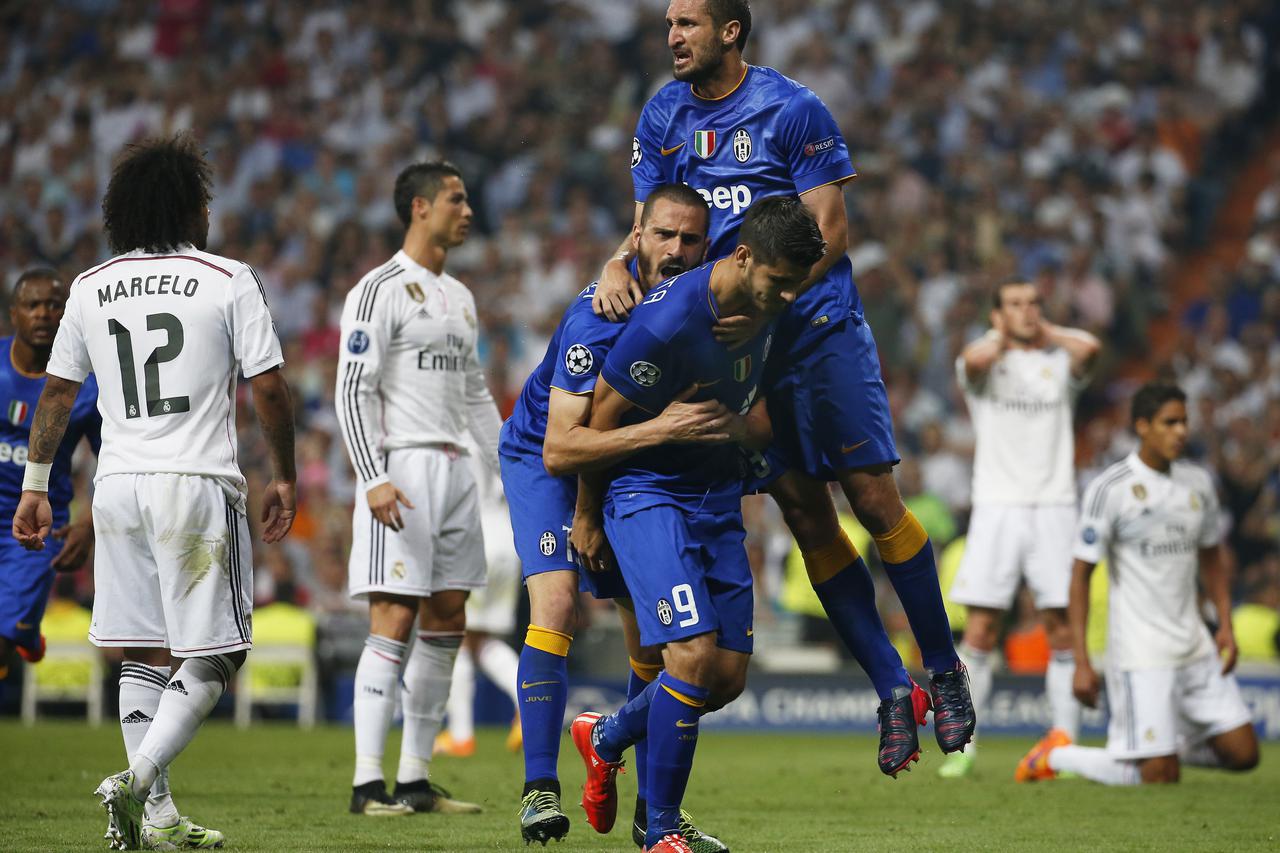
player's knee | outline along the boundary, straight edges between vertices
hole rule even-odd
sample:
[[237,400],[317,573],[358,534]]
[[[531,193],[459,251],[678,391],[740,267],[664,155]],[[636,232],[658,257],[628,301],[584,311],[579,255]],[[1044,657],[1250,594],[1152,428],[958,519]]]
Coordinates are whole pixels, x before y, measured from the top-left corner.
[[531,593],[530,600],[531,621],[539,626],[567,634],[575,634],[579,619],[577,595],[563,590],[550,590]]
[[1172,784],[1180,781],[1180,765],[1176,758],[1171,758],[1149,760],[1143,763],[1140,770],[1141,779],[1144,784]]
[[1260,752],[1256,740],[1251,745],[1222,757],[1224,768],[1234,772],[1242,772],[1255,769],[1260,764]]
[[871,469],[863,469],[841,473],[841,484],[857,519],[873,535],[885,533],[893,529],[901,520],[906,511],[889,466],[879,466]]
[[997,639],[996,622],[994,618],[988,614],[970,609],[965,625],[963,637],[963,642],[970,647],[981,652],[990,652],[995,648]]

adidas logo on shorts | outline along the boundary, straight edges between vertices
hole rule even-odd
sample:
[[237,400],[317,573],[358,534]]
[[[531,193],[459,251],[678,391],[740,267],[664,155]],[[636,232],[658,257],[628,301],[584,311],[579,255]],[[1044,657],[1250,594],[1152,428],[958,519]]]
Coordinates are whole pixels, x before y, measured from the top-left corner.
[[148,716],[140,710],[135,710],[121,719],[121,724],[149,723],[154,719]]
[[169,683],[166,689],[175,691],[180,693],[183,695],[189,695],[181,680],[174,680]]

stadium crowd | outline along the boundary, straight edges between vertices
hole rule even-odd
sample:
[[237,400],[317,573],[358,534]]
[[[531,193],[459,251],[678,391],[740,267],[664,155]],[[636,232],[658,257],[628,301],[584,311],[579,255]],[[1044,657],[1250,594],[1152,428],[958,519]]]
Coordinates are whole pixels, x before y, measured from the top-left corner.
[[[475,291],[492,390],[507,412],[569,299],[594,278],[631,218],[630,139],[641,103],[670,76],[660,0],[430,0],[342,3],[80,0],[19,6],[6,13],[0,42],[0,274],[7,288],[26,267],[48,263],[71,276],[106,257],[99,205],[112,157],[130,140],[189,128],[206,145],[216,169],[209,250],[253,263],[267,289],[299,404],[299,518],[289,545],[258,551],[259,597],[301,603],[321,613],[349,610],[345,584],[353,483],[333,411],[340,306],[349,287],[400,245],[390,188],[398,168],[411,160],[443,154],[462,168],[477,214],[477,233],[450,256],[451,271]],[[1217,269],[1190,306],[1170,305],[1165,284],[1182,254],[1207,240],[1229,166],[1247,151],[1276,58],[1277,14],[1261,1],[1123,0],[1069,4],[1002,0],[779,0],[763,5],[747,59],[775,67],[811,87],[833,109],[861,175],[848,189],[851,259],[884,366],[900,442],[903,492],[929,504],[939,547],[962,533],[967,515],[973,438],[954,374],[959,348],[984,330],[992,283],[1016,273],[1040,284],[1049,320],[1095,331],[1106,343],[1105,363],[1081,403],[1080,473],[1084,479],[1130,449],[1125,417],[1114,407],[1146,352],[1151,319],[1178,310],[1182,338],[1168,366],[1192,395],[1197,453],[1218,475],[1238,566],[1236,597],[1275,606],[1280,598],[1280,167],[1257,203],[1256,232],[1239,267]],[[765,611],[781,599],[788,537],[769,502],[751,512]],[[258,478],[266,468],[256,430],[242,430],[242,467]],[[71,594],[88,596],[92,578],[80,573]]]

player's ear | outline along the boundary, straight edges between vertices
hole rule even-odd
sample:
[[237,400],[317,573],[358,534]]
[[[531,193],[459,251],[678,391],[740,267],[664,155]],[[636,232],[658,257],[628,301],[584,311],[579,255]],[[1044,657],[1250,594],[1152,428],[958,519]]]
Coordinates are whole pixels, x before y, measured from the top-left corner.
[[413,196],[411,208],[412,214],[412,219],[418,219],[426,216],[430,212],[431,206],[431,201],[423,196]]
[[739,244],[734,251],[733,256],[735,264],[741,268],[745,268],[751,259],[752,253],[751,248],[744,244]]
[[726,50],[734,46],[738,39],[741,31],[741,23],[736,20],[729,20],[722,29],[722,43]]

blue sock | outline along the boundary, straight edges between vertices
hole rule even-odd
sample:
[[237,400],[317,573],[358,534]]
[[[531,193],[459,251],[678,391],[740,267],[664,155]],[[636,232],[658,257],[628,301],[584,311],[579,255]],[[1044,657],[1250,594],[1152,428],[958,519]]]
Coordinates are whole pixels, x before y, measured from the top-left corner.
[[698,723],[710,691],[671,676],[668,672],[663,672],[655,683],[663,688],[655,692],[650,705],[648,732],[649,751],[648,760],[647,813],[648,819],[645,846],[650,847],[667,834],[678,831],[681,805],[691,771],[698,738]]
[[557,779],[558,754],[567,700],[567,653],[572,638],[562,633],[530,625],[519,658],[517,673],[518,704],[523,736],[526,782]]
[[642,689],[620,709],[613,714],[602,718],[597,724],[593,732],[593,744],[599,757],[612,764],[620,761],[626,749],[645,739],[647,735],[651,702],[660,682],[655,680]]
[[813,586],[832,624],[846,646],[871,680],[881,700],[892,698],[894,687],[911,685],[910,678],[896,649],[890,641],[877,609],[875,588],[869,570],[860,555],[854,561],[830,578]]
[[954,669],[959,661],[942,596],[931,542],[916,517],[908,510],[901,522],[887,534],[875,537],[884,567],[907,616],[921,653],[923,665],[932,673]]
[[[633,746],[634,754],[634,772],[637,785],[637,798],[642,801],[647,800],[647,737],[635,742]],[[640,669],[645,669],[647,675],[650,668],[633,660],[631,663],[632,669],[628,682],[627,694],[629,701],[635,698],[645,691],[654,680],[653,678],[646,679],[640,673]],[[657,670],[658,666],[651,669]]]

